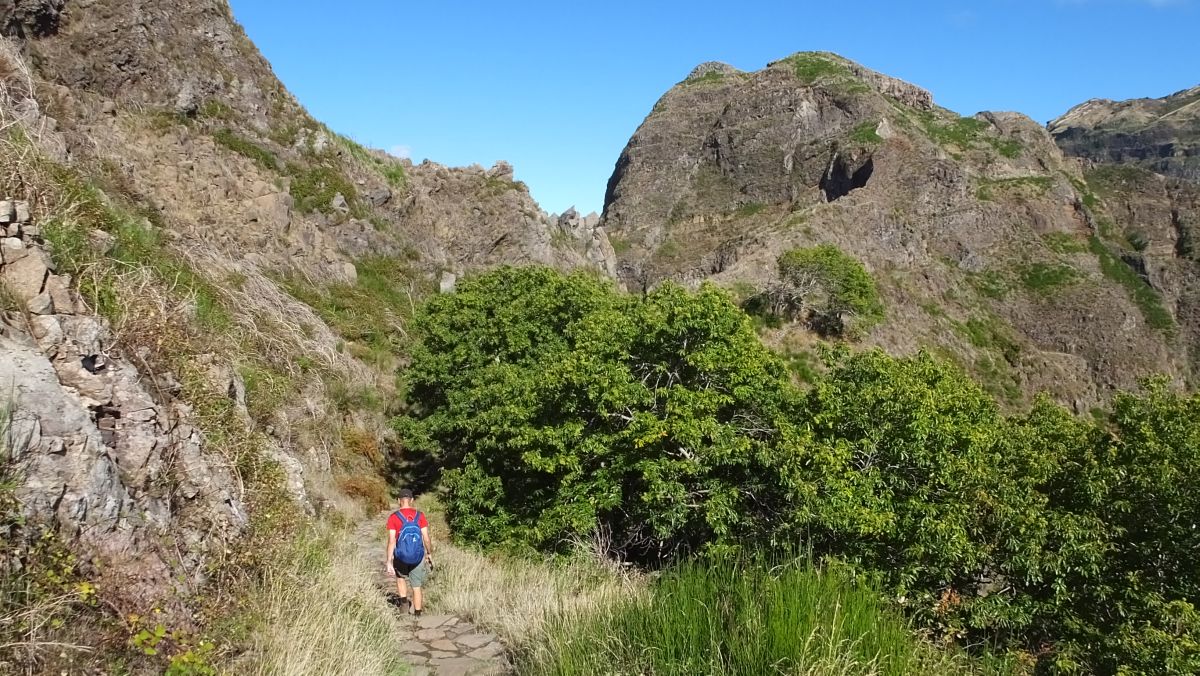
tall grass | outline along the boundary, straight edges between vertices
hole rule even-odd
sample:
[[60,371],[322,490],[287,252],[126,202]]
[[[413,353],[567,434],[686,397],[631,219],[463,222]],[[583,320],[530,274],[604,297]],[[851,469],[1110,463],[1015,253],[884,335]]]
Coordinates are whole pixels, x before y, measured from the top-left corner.
[[819,572],[802,560],[772,566],[762,561],[706,561],[687,563],[663,575],[648,594],[624,598],[587,615],[562,614],[552,621],[537,648],[524,652],[519,673],[555,675],[632,673],[689,676],[708,674],[868,674],[895,675],[966,672],[967,660],[938,650],[917,638],[903,619],[882,606],[876,591],[852,584],[836,572]]
[[403,635],[401,621],[375,583],[380,562],[352,539],[350,531],[343,529],[298,536],[287,568],[282,567],[251,596],[250,650],[230,668],[230,672],[252,676],[399,676],[408,672],[399,637]]
[[610,606],[618,600],[644,593],[644,580],[640,577],[600,563],[601,557],[581,552],[577,557],[559,561],[536,559],[498,553],[486,554],[456,545],[445,538],[448,531],[439,504],[431,498],[426,498],[422,507],[430,517],[435,545],[436,568],[429,588],[431,608],[436,612],[454,614],[472,621],[502,636],[510,646],[521,648],[541,641],[554,617],[592,613]]

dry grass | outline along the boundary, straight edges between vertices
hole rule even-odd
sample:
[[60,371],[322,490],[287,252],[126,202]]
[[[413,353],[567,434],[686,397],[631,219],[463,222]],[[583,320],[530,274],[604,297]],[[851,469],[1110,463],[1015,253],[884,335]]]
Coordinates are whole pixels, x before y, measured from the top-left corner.
[[437,611],[461,616],[500,635],[513,647],[526,647],[541,638],[552,618],[587,612],[639,592],[644,588],[644,580],[602,564],[583,555],[568,561],[540,561],[505,555],[487,555],[455,545],[447,540],[447,528],[436,504],[427,503],[422,508],[430,512],[435,542],[435,573],[429,586],[430,606]]
[[251,599],[255,621],[251,650],[230,667],[230,672],[252,676],[338,676],[397,675],[407,673],[400,640],[402,624],[375,583],[379,561],[354,540],[354,532],[343,529],[297,540],[291,569],[281,568]]

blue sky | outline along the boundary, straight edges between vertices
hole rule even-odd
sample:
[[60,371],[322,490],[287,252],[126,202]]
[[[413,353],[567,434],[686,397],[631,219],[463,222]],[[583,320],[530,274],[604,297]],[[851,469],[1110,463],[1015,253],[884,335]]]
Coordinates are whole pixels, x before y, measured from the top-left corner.
[[829,50],[931,90],[939,104],[967,115],[982,110],[1018,110],[1043,123],[1085,99],[1160,96],[1200,83],[1200,0],[974,0],[914,2],[693,1],[512,2],[373,0],[231,0],[234,12],[284,82],[319,120],[365,144],[455,166],[509,160],[545,209],[558,212],[574,204],[582,211],[600,210],[607,180],[620,151],[657,99],[701,61],[720,60],[751,71],[799,50]]

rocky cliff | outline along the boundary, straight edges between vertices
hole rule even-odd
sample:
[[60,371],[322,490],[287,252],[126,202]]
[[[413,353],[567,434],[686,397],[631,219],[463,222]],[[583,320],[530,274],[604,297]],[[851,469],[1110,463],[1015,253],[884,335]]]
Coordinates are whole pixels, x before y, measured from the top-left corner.
[[1105,235],[1127,265],[1170,299],[1190,353],[1193,370],[1200,364],[1200,237],[1200,87],[1194,87],[1163,98],[1122,101],[1094,100],[1079,104],[1047,127],[1064,153],[1081,159],[1089,193],[1085,196],[1095,215],[1099,231]]
[[[1097,224],[1098,207],[1077,162],[1065,157],[1044,128],[1018,113],[982,113],[966,119],[936,106],[928,92],[827,53],[800,53],[749,74],[718,64],[704,64],[660,99],[619,158],[608,189],[602,224],[618,252],[618,271],[627,286],[640,289],[664,279],[713,280],[745,295],[769,285],[779,254],[798,247],[830,242],[865,263],[888,302],[887,320],[865,339],[899,353],[928,347],[959,360],[1000,396],[1015,402],[1043,389],[1085,411],[1116,387],[1131,387],[1143,375],[1159,371],[1190,379],[1193,370],[1175,325],[1188,317],[1187,302],[1152,269],[1130,268]],[[812,340],[793,326],[774,338],[794,348]]]
[[1098,162],[1130,164],[1168,176],[1200,181],[1200,85],[1159,99],[1150,98],[1122,101],[1090,100],[1073,108],[1061,117],[1049,123],[1049,131],[1066,154]]

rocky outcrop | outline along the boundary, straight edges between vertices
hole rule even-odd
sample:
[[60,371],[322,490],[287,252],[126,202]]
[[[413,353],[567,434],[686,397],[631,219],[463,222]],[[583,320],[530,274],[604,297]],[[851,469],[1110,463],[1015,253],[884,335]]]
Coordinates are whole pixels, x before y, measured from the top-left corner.
[[1074,107],[1061,117],[1049,123],[1049,130],[1065,153],[1096,162],[1130,164],[1166,175],[1200,182],[1200,85],[1160,99],[1139,99],[1120,101],[1094,99]]
[[93,315],[76,293],[68,277],[56,274],[36,226],[29,220],[27,204],[0,200],[0,221],[7,221],[0,276],[5,306],[0,318],[0,396],[8,416],[5,444],[20,482],[16,495],[28,520],[54,528],[81,554],[91,578],[106,588],[108,602],[140,609],[148,600],[179,598],[203,585],[210,565],[246,523],[245,510],[230,468],[204,452],[204,440],[187,405],[173,396],[171,381],[152,380],[138,370],[138,356],[122,353],[105,321]]
[[[1114,388],[1134,388],[1139,377],[1156,371],[1189,378],[1188,350],[1151,324],[1129,290],[1111,278],[1088,243],[1099,227],[1079,188],[1085,180],[1077,163],[1064,157],[1045,128],[1017,113],[981,113],[968,119],[937,107],[927,91],[826,53],[800,53],[751,74],[713,66],[705,66],[662,96],[621,154],[609,184],[601,223],[618,251],[618,274],[629,289],[642,289],[671,278],[691,285],[708,279],[745,292],[770,284],[777,256],[792,248],[830,242],[861,260],[878,282],[889,306],[888,320],[865,340],[900,354],[928,346],[955,357],[996,393],[1014,402],[1045,388],[1083,413]],[[773,339],[792,345],[808,341],[792,326]],[[1063,270],[1061,280],[1045,288],[1038,271]],[[967,325],[989,327],[990,338],[972,334]],[[1015,349],[1000,350],[995,341],[1011,341]]]

